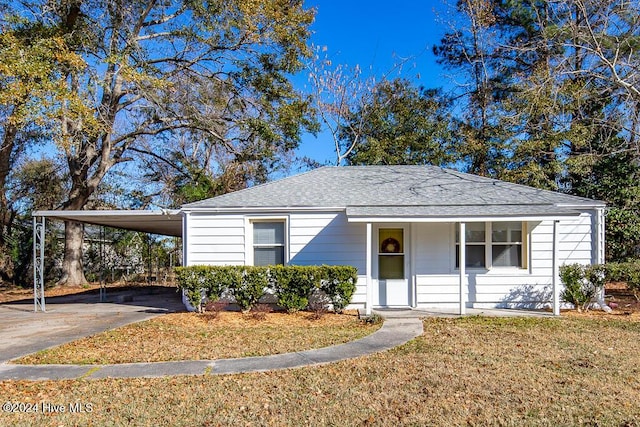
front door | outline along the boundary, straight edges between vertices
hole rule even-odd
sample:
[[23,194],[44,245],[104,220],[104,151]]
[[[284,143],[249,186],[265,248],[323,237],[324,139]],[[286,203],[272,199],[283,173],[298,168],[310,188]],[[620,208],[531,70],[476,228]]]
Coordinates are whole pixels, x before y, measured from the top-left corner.
[[410,303],[410,298],[408,274],[408,254],[406,231],[404,227],[398,227],[394,228],[379,228],[378,233],[378,249],[377,258],[378,264],[378,304],[381,306],[396,307],[407,307]]

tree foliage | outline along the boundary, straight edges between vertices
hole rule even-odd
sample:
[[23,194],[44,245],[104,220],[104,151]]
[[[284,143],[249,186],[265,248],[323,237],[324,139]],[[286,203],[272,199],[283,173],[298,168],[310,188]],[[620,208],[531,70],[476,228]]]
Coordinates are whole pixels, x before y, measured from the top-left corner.
[[462,0],[457,3],[456,21],[449,23],[450,29],[434,49],[438,62],[448,70],[455,72],[456,94],[459,124],[458,131],[461,143],[456,147],[458,157],[467,172],[484,176],[500,177],[505,168],[505,152],[509,129],[503,124],[504,113],[501,102],[508,92],[508,77],[504,72],[502,64],[498,59],[500,54],[500,36],[495,30],[496,22],[492,0]]
[[4,279],[14,281],[20,276],[25,260],[17,261],[16,242],[24,242],[23,236],[15,235],[21,227],[15,223],[24,212],[19,205],[20,192],[16,192],[15,186],[30,180],[26,176],[18,177],[14,172],[28,173],[29,165],[19,165],[27,150],[51,134],[50,119],[59,113],[63,100],[76,101],[75,97],[67,89],[60,72],[61,66],[72,70],[81,64],[80,58],[68,49],[63,39],[53,31],[39,24],[17,19],[0,19],[0,268]]
[[[484,0],[480,2],[461,1],[457,2],[458,20],[434,50],[443,64],[465,76],[458,92],[463,128],[475,129],[473,134],[463,133],[462,156],[470,171],[541,188],[563,191],[580,196],[599,198],[609,203],[607,253],[608,259],[619,259],[638,255],[637,221],[626,219],[635,217],[638,211],[637,172],[640,165],[640,150],[638,144],[638,70],[640,66],[640,51],[636,48],[640,42],[640,7],[637,3],[593,0],[566,0],[547,2]],[[478,159],[490,166],[485,171],[474,166]]]
[[351,151],[348,156],[348,162],[353,165],[376,164],[424,164],[445,165],[451,161],[455,138],[450,111],[450,102],[439,90],[419,88],[412,85],[410,81],[403,79],[397,79],[390,81],[383,81],[374,87],[368,103],[357,110],[349,119],[349,125],[341,128],[341,140],[348,144],[356,138],[352,131],[360,122],[360,141]]
[[[359,143],[365,123],[363,114],[370,105],[370,98],[377,80],[372,76],[365,76],[360,66],[349,67],[341,64],[335,65],[328,55],[326,47],[316,47],[313,58],[307,65],[315,110],[321,124],[319,129],[330,133],[335,152],[335,166],[342,165]],[[347,126],[350,139],[346,140],[343,138]]]
[[[77,61],[69,64],[49,61],[68,95],[63,97],[56,114],[46,117],[58,145],[65,154],[71,185],[64,209],[82,209],[94,194],[106,175],[114,166],[130,160],[131,149],[144,142],[150,144],[161,143],[179,135],[189,138],[205,138],[239,160],[274,156],[297,147],[301,128],[311,123],[307,118],[308,102],[292,88],[288,76],[300,69],[302,59],[308,52],[306,41],[313,12],[303,9],[301,1],[279,0],[194,2],[189,0],[128,2],[119,0],[82,0],[36,1],[4,1],[2,7],[18,22],[24,22],[30,37],[37,40],[42,38],[36,29],[42,29],[60,43],[60,51],[69,51]],[[79,259],[81,251],[81,227],[67,222],[66,233],[65,276],[62,281],[75,283],[83,281]]]

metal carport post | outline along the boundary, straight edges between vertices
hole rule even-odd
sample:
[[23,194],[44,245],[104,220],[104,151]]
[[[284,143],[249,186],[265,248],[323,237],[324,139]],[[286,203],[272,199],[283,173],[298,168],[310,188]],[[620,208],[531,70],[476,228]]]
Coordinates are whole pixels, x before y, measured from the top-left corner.
[[46,312],[44,286],[44,267],[45,245],[46,233],[44,216],[33,217],[33,263],[34,285],[34,311]]

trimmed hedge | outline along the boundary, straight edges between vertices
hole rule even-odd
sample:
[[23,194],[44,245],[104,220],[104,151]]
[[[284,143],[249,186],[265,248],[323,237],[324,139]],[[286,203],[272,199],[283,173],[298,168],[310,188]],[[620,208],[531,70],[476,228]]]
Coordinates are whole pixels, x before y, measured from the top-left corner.
[[320,268],[297,266],[274,266],[269,270],[272,281],[272,288],[277,298],[279,305],[290,313],[305,309],[308,305],[312,289],[319,287],[319,283],[321,272]]
[[178,286],[185,294],[191,304],[200,312],[204,300],[214,301],[225,295],[230,295],[243,311],[250,311],[269,290],[275,295],[280,306],[290,313],[308,308],[310,296],[318,292],[324,293],[333,306],[334,312],[341,312],[350,302],[356,288],[357,278],[357,268],[349,266],[323,266],[202,266],[180,267],[175,268]]
[[586,310],[603,289],[606,283],[611,282],[626,282],[629,289],[633,291],[634,295],[640,300],[640,262],[627,262],[623,263],[613,263],[589,265],[571,264],[560,266],[560,278],[566,288],[561,294],[561,299],[572,304],[579,310]]

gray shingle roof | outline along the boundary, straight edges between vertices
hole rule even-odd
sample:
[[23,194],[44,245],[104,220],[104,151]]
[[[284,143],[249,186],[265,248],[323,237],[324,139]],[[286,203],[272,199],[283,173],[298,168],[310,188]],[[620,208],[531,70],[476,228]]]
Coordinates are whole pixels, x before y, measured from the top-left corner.
[[340,208],[350,208],[350,212],[361,214],[386,212],[390,215],[406,215],[409,211],[416,215],[479,214],[478,209],[496,214],[503,213],[511,214],[540,212],[551,213],[567,213],[569,206],[584,207],[605,206],[602,202],[477,176],[432,166],[353,166],[349,167],[325,167],[243,190],[185,205],[183,208],[291,208],[295,207]]

